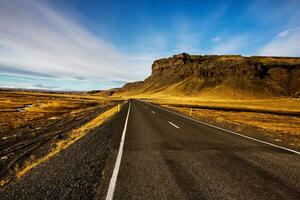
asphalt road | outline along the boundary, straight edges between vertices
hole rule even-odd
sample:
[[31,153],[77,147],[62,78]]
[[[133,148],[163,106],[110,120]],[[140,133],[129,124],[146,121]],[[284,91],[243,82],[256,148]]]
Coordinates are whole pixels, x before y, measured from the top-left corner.
[[155,199],[243,199],[300,199],[300,156],[296,153],[258,142],[184,118],[155,106],[134,99],[130,106],[126,105],[120,113],[59,154],[33,169],[23,177],[12,182],[0,190],[0,199],[95,199]]
[[[119,167],[109,166],[118,172],[114,184],[110,183],[108,195],[102,198],[125,199],[240,199],[300,199],[300,156],[292,152],[245,138],[219,129],[202,124],[174,114],[155,106],[134,99],[129,112],[128,123],[125,132],[124,143],[121,160]],[[119,145],[115,145],[114,154],[116,159],[120,150]]]

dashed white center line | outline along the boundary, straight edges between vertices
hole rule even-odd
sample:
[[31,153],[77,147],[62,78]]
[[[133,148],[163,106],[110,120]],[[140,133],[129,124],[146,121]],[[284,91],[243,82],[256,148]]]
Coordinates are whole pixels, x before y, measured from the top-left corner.
[[265,144],[282,149],[286,150],[287,151],[292,152],[296,154],[300,155],[300,151],[296,151],[285,147],[273,144],[265,141],[250,137],[247,136],[236,132],[225,129],[209,124],[206,123],[190,117],[184,115],[158,106],[153,104],[151,104],[147,102],[139,100],[140,101],[145,103],[149,105],[151,105],[157,108],[165,111],[169,113],[171,113],[184,118],[195,122],[201,124],[217,129],[230,133],[237,135],[241,137],[261,143]]
[[154,114],[156,113],[154,111],[150,111]]
[[169,121],[167,122],[176,128],[179,129],[180,127]]

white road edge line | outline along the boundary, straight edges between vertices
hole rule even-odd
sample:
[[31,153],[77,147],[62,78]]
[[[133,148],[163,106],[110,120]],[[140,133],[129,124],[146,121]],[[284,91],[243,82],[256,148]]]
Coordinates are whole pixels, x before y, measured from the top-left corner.
[[156,113],[154,111],[150,111],[154,114]]
[[[237,135],[251,140],[265,144],[282,149],[286,150],[287,151],[292,152],[296,154],[300,155],[300,152],[295,150],[294,150],[284,147],[274,144],[257,139],[241,134],[237,133],[233,131],[228,130],[212,125],[186,116],[169,110],[158,106],[148,102],[142,101],[143,102],[145,103],[166,111],[170,113],[172,113],[178,116],[180,116],[184,118],[188,119],[201,124],[215,128],[221,130]],[[138,100],[140,101],[142,100]]]
[[176,128],[179,129],[180,127],[169,121],[167,122]]
[[128,120],[131,106],[131,102],[130,101],[128,110],[124,127],[121,139],[118,153],[115,165],[112,176],[110,182],[106,198],[106,200],[112,200],[113,198],[115,188],[118,174],[121,162],[122,155],[123,151],[124,144],[126,131],[127,129]]

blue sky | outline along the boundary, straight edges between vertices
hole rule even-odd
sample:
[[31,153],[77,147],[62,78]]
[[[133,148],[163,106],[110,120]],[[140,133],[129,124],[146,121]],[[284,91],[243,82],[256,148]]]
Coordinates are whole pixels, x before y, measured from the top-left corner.
[[95,0],[0,0],[0,87],[9,87],[63,90],[81,90],[104,89],[121,86],[125,83],[131,81],[142,80],[150,74],[153,60],[184,52],[192,54],[234,54],[249,55],[300,56],[300,0],[273,1],[262,0],[254,1],[180,0],[131,0],[123,1],[111,0],[107,1]]

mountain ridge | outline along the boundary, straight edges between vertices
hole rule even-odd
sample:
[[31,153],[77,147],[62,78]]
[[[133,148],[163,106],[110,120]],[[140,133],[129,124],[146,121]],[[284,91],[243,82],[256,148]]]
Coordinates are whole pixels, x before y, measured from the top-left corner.
[[296,57],[286,57],[254,56],[248,57],[237,55],[190,55],[186,53],[182,53],[171,57],[155,60],[152,65],[152,72],[150,76],[143,81],[139,81],[125,84],[121,89],[114,93],[114,95],[121,96],[133,96],[137,95],[141,96],[154,95],[189,96],[214,96],[237,97],[247,96],[250,97],[276,97],[280,96],[291,97],[296,97],[300,95],[300,58]]

